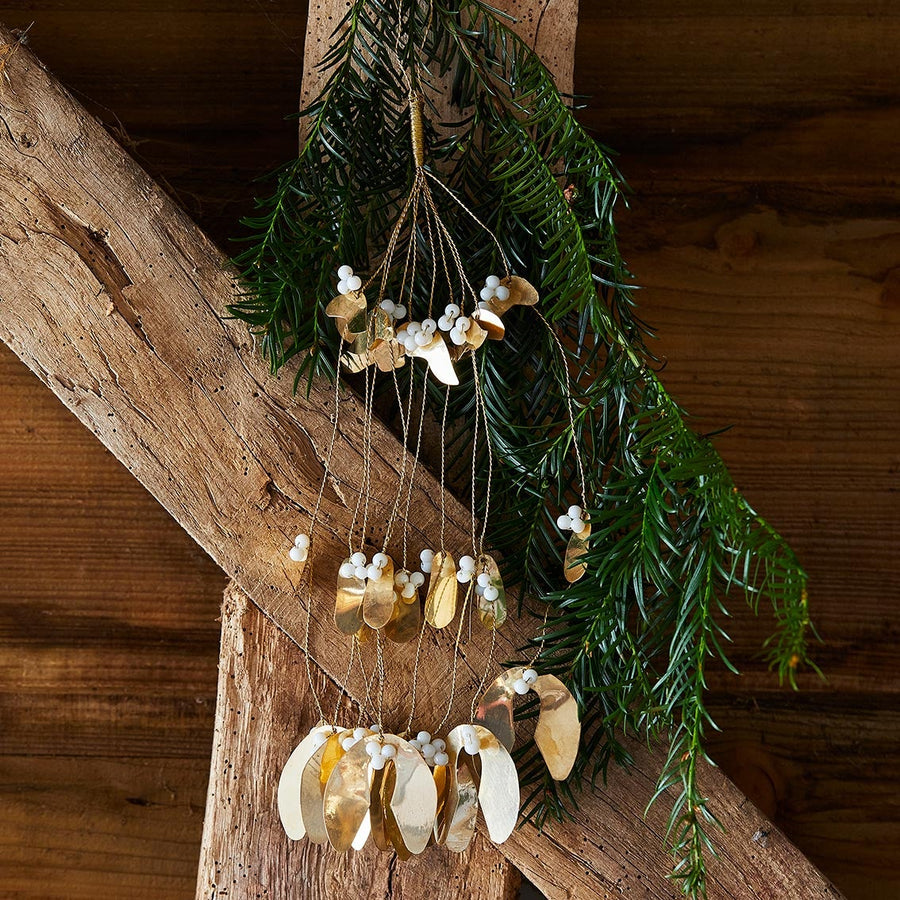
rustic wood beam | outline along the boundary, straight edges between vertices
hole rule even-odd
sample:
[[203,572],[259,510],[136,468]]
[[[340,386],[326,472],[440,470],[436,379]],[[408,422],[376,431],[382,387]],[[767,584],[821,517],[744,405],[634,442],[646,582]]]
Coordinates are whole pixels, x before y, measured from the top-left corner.
[[[0,51],[5,53],[0,110],[0,336],[97,437],[123,462],[286,635],[302,636],[307,599],[299,594],[284,552],[294,534],[307,527],[331,427],[331,391],[314,388],[308,397],[293,398],[290,376],[271,379],[243,327],[220,316],[234,290],[233,275],[219,251],[38,62],[9,32],[0,31]],[[649,898],[673,897],[663,845],[664,809],[657,805],[646,819],[640,817],[660,762],[637,747],[632,773],[614,772],[606,789],[585,793],[576,822],[552,828],[542,838],[529,828],[518,831],[500,850],[550,897],[603,896],[632,889]],[[712,873],[711,897],[836,897],[838,892],[719,772],[703,773],[712,808],[728,828]],[[333,476],[325,495],[313,595],[311,655],[332,680],[342,681],[347,647],[330,626],[331,574],[342,555],[361,460],[357,440],[362,419],[359,406],[349,394],[344,400]],[[428,632],[420,697],[423,722],[442,706],[451,651],[446,637]],[[404,450],[387,430],[376,424],[374,438],[379,454],[373,463],[376,510],[386,509]],[[440,493],[437,483],[422,472],[413,501],[421,517],[414,539],[424,546],[436,526]],[[469,696],[485,663],[485,641],[468,646],[454,718],[465,719]],[[501,632],[497,657],[511,657],[529,634],[526,622],[514,621]],[[449,543],[463,543],[467,513],[451,496],[446,498]],[[387,704],[405,705],[406,683],[399,673]],[[362,695],[360,678],[345,685],[353,697]]]

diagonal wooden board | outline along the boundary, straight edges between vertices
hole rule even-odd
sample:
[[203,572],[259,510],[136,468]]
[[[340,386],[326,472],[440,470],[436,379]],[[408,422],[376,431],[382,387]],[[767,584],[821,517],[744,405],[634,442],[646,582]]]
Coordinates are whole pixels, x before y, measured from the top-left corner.
[[[331,392],[314,388],[308,398],[293,398],[289,379],[272,380],[242,327],[219,317],[235,287],[224,257],[24,47],[8,53],[14,38],[0,31],[0,52],[7,50],[0,105],[0,336],[154,495],[285,634],[303,635],[305,598],[299,596],[284,552],[293,535],[306,528],[331,427]],[[663,845],[664,807],[640,817],[660,763],[637,747],[633,772],[615,772],[605,790],[584,794],[577,820],[540,837],[529,829],[519,831],[500,850],[550,897],[603,896],[635,888],[645,897],[673,897]],[[712,873],[711,897],[835,897],[838,892],[719,772],[704,773],[713,808],[728,828]],[[343,399],[334,478],[325,494],[314,587],[312,655],[333,679],[342,680],[346,646],[328,622],[333,571],[343,552],[338,536],[347,531],[361,459],[356,438],[362,423],[358,404],[349,396]],[[423,723],[442,708],[450,657],[447,636],[428,634],[420,698]],[[403,451],[389,432],[375,425],[375,521],[389,503]],[[441,498],[437,483],[422,473],[413,500],[420,517],[414,542],[418,549],[435,530]],[[485,641],[467,646],[455,719],[464,720],[474,682],[485,664]],[[447,496],[448,544],[463,545],[467,512]],[[515,621],[501,635],[498,658],[510,657],[528,636],[527,622]],[[399,674],[386,707],[404,707],[407,686]],[[347,689],[358,698],[361,680],[352,678]]]

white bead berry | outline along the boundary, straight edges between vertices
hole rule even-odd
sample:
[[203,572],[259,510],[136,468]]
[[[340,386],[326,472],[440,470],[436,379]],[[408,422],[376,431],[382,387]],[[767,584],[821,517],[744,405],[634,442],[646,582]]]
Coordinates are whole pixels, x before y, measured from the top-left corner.
[[354,570],[354,574],[356,578],[364,580],[368,577],[368,572],[367,567],[363,566],[356,566]]
[[390,759],[395,757],[397,752],[396,747],[390,744],[385,744],[381,749],[381,755],[386,759]]
[[538,676],[537,671],[532,668],[528,668],[523,672],[522,678],[527,684],[532,685],[537,680]]
[[425,575],[421,572],[415,572],[411,574],[409,579],[410,583],[417,587],[422,586],[425,581]]
[[577,535],[584,531],[586,527],[586,523],[582,519],[578,518],[573,518],[571,521],[571,528],[573,533]]
[[456,576],[458,583],[463,584],[469,583],[472,579],[472,574],[473,574],[470,570],[460,569],[457,572]]
[[357,551],[351,555],[350,560],[355,566],[365,566],[367,562],[367,558],[365,554],[361,551]]
[[416,740],[422,745],[429,743],[431,739],[431,734],[426,731],[420,731],[417,735]]
[[422,330],[433,333],[437,330],[437,324],[435,320],[431,318],[426,318],[422,323]]
[[447,753],[442,751],[436,752],[433,758],[433,762],[435,766],[445,766],[449,764],[449,757]]
[[491,300],[494,296],[494,290],[487,287],[481,289],[479,296],[480,296],[481,300],[486,302]]
[[450,318],[454,318],[459,316],[461,310],[459,306],[454,303],[449,303],[445,308],[445,315]]
[[475,755],[479,753],[480,749],[480,742],[476,735],[476,737],[473,741],[464,741],[464,747],[465,751],[470,755]]
[[342,265],[338,270],[337,274],[339,279],[343,280],[347,279],[353,275],[353,269],[348,265]]
[[378,753],[370,758],[370,764],[373,770],[380,770],[384,769],[386,761],[385,757],[380,753]]
[[411,582],[403,585],[402,589],[401,594],[404,599],[410,599],[414,597],[416,593],[416,585]]
[[303,533],[298,535],[297,535],[294,541],[295,546],[301,549],[306,549],[310,547],[310,538],[308,534]]
[[395,573],[395,577],[394,582],[396,586],[401,587],[405,585],[410,582],[410,574],[405,570],[401,569]]
[[513,681],[513,687],[514,691],[518,694],[523,695],[528,693],[530,689],[530,685],[522,678]]
[[491,582],[491,575],[487,572],[483,572],[478,575],[477,580],[478,585],[484,588],[488,587]]
[[377,740],[372,740],[367,742],[365,746],[365,751],[369,756],[373,756],[384,752],[380,744]]
[[389,315],[393,316],[396,309],[396,305],[393,301],[389,299],[385,299],[380,303],[380,308]]
[[395,306],[393,314],[395,320],[399,320],[404,318],[407,314],[407,310],[405,306],[401,304]]
[[341,745],[345,752],[348,751],[355,745],[356,741],[352,736],[348,736],[341,740]]
[[464,555],[459,560],[459,568],[468,571],[473,572],[475,568],[475,559],[469,555]]
[[312,744],[315,749],[319,748],[327,742],[329,736],[328,733],[323,732],[319,732],[314,735],[312,739]]
[[420,331],[414,335],[414,341],[416,346],[421,347],[425,346],[433,340],[433,336],[430,332]]
[[499,597],[499,590],[494,586],[490,585],[484,589],[484,598],[489,602],[496,601]]
[[362,727],[358,727],[353,730],[353,735],[356,740],[359,740],[366,736],[366,729]]
[[382,569],[386,567],[388,563],[388,559],[387,555],[382,552],[379,552],[374,555],[372,559],[372,564],[378,568]]
[[421,750],[421,743],[417,740],[413,739],[409,741],[409,744],[417,750]]
[[572,520],[570,516],[564,514],[557,517],[557,524],[560,530],[571,530],[572,526]]
[[494,292],[496,297],[499,301],[504,302],[509,299],[509,289],[503,285],[498,286]]
[[486,279],[485,286],[492,289],[495,289],[500,286],[500,278],[495,275],[489,275]]
[[292,547],[289,552],[290,559],[295,562],[305,562],[308,557],[308,550],[296,547]]
[[471,326],[471,320],[466,316],[460,316],[456,321],[455,328],[462,334],[468,331]]
[[443,739],[439,738],[433,738],[431,742],[437,753],[446,749],[446,743]]
[[571,505],[568,510],[568,516],[573,519],[582,517],[582,507],[575,505]]
[[433,757],[437,751],[433,745],[429,742],[424,744],[423,745],[421,751],[423,757],[427,760]]
[[450,331],[454,327],[454,323],[446,316],[441,316],[438,320],[438,328],[442,331]]
[[449,336],[452,343],[457,346],[460,346],[466,343],[466,339],[464,334],[455,328],[449,332]]
[[355,292],[360,290],[362,286],[362,282],[359,276],[353,275],[346,279],[346,283],[347,287],[351,292]]
[[373,563],[368,566],[366,570],[367,572],[367,576],[370,580],[375,581],[380,580],[383,574],[383,570],[377,566]]
[[477,733],[473,725],[463,725],[460,730],[460,736],[464,741],[477,739]]

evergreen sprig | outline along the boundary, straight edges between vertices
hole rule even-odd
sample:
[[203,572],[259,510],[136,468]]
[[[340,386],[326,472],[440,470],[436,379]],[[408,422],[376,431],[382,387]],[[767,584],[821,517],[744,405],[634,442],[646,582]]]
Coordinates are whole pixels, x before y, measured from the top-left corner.
[[[704,704],[706,668],[714,659],[735,670],[726,653],[728,605],[738,595],[756,611],[762,599],[772,604],[776,628],[765,646],[769,664],[793,687],[798,666],[808,665],[806,576],[790,548],[741,496],[709,439],[694,433],[658,379],[646,346],[647,330],[634,311],[630,276],[618,252],[613,211],[625,188],[609,154],[584,131],[536,54],[518,38],[502,15],[476,0],[354,0],[324,64],[331,72],[323,92],[303,114],[307,135],[298,157],[275,175],[275,192],[247,222],[246,248],[237,258],[246,290],[230,311],[250,324],[275,372],[298,355],[297,379],[335,376],[338,336],[324,313],[340,263],[369,272],[379,260],[412,182],[404,70],[429,104],[438,97],[438,84],[449,83],[455,120],[429,133],[429,162],[446,185],[496,234],[514,271],[540,286],[542,322],[531,309],[512,309],[505,318],[506,338],[479,349],[477,373],[485,402],[484,421],[494,458],[491,507],[487,539],[501,558],[506,586],[519,585],[521,602],[531,610],[548,603],[552,611],[538,640],[544,669],[562,676],[579,702],[584,740],[572,777],[563,785],[550,780],[532,744],[518,754],[527,818],[539,825],[568,814],[579,782],[604,776],[609,763],[631,761],[620,735],[630,731],[670,746],[655,796],[670,795],[669,840],[676,858],[673,876],[692,898],[705,895],[705,857],[717,822],[697,781],[705,734],[714,724]],[[460,386],[447,394],[417,366],[405,366],[397,378],[423,380],[429,405],[440,419],[445,401],[453,428],[447,466],[462,477],[472,471],[475,369],[459,366]],[[575,445],[582,451],[592,527],[586,576],[562,588],[562,538],[556,514],[579,499]],[[502,268],[496,250],[469,216],[439,191],[434,196],[474,279]],[[431,292],[427,257],[402,297],[415,319],[450,299]],[[483,515],[487,490],[484,440],[476,445],[475,507]],[[392,295],[401,298],[402,284],[388,280]]]

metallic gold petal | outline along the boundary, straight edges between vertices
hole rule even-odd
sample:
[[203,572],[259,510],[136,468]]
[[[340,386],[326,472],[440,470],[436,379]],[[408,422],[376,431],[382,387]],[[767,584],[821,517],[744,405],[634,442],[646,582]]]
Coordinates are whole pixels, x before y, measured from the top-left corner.
[[520,790],[517,770],[509,752],[491,731],[481,725],[474,725],[480,741],[479,757],[481,764],[481,773],[478,794],[478,802],[482,810],[490,839],[496,843],[503,843],[516,827],[520,805]]
[[488,337],[488,333],[486,329],[482,327],[474,317],[470,317],[471,321],[469,328],[465,332],[466,346],[474,349],[478,349]]
[[365,580],[354,577],[356,576],[345,577],[338,573],[334,616],[337,629],[346,635],[352,635],[360,629],[363,623],[362,605],[366,584]]
[[396,755],[391,762],[395,773],[393,789],[385,806],[385,821],[388,828],[391,817],[395,821],[404,845],[412,855],[423,853],[431,837],[437,810],[437,791],[431,770],[420,754],[405,740],[395,735],[384,734],[383,741],[396,747]]
[[534,738],[553,779],[560,781],[568,777],[574,764],[580,740],[581,730],[576,700],[564,684],[555,675],[545,674],[539,676],[531,687],[540,697],[540,712]]
[[425,609],[425,617],[427,622],[436,628],[444,628],[452,621],[456,613],[458,593],[458,583],[456,577],[456,567],[452,556],[448,553],[439,551],[433,555],[432,569]]
[[524,675],[524,667],[519,666],[506,670],[493,681],[482,696],[476,710],[475,723],[483,726],[493,733],[506,748],[511,751],[515,742],[515,731],[513,713],[515,694],[513,683]]
[[337,296],[326,307],[326,315],[335,319],[335,323],[339,333],[345,341],[353,342],[357,336],[366,330],[366,297],[361,291]]
[[509,289],[509,297],[504,301],[494,298],[489,301],[494,312],[501,316],[512,307],[517,305],[530,306],[536,305],[539,299],[538,291],[525,279],[518,276],[511,276],[502,280],[501,283]]
[[410,598],[405,598],[395,591],[395,602],[392,617],[386,625],[384,630],[387,638],[396,643],[408,642],[416,637],[421,626],[421,607],[418,596],[418,591]]
[[392,559],[388,557],[387,564],[383,567],[381,577],[377,580],[369,578],[366,583],[362,606],[363,619],[366,624],[376,630],[382,628],[390,621],[394,608],[395,595],[394,586],[394,564]]
[[468,847],[474,835],[478,806],[478,790],[471,758],[463,751],[462,726],[458,726],[448,734],[447,741],[449,784],[438,841],[454,852],[464,852]]
[[385,311],[379,308],[374,309],[370,316],[369,324],[367,330],[371,336],[370,343],[370,347],[374,349],[384,342],[390,341],[394,339],[395,335],[393,324],[393,318]]
[[340,361],[342,366],[351,374],[359,373],[369,366],[371,362],[367,355],[362,355],[349,351],[347,351],[341,354]]
[[396,769],[393,762],[389,761],[385,767],[385,778],[383,784],[383,803],[385,832],[399,859],[405,862],[413,855],[404,842],[402,834],[390,804],[396,784]]
[[503,625],[507,616],[506,594],[499,568],[495,560],[489,554],[483,554],[477,559],[475,572],[477,578],[478,574],[487,573],[491,579],[490,584],[498,590],[498,596],[494,601],[489,601],[483,596],[478,596],[478,610],[481,621],[487,628],[496,628]]
[[324,790],[323,799],[324,822],[329,843],[339,852],[345,852],[350,849],[363,824],[369,809],[370,787],[369,756],[363,739],[354,744],[334,765]]
[[297,746],[291,754],[282,770],[279,782],[277,800],[280,819],[288,837],[293,840],[300,840],[306,835],[306,829],[303,820],[300,798],[301,791],[300,784],[304,768],[318,748],[313,744],[318,734],[330,731],[330,726],[319,726],[307,735]]
[[482,308],[478,308],[473,312],[471,317],[487,334],[488,339],[495,340],[502,340],[505,335],[505,327],[500,318],[492,309]]
[[436,334],[429,344],[415,349],[411,355],[416,358],[422,358],[426,361],[432,374],[440,381],[446,385],[455,386],[459,383],[447,345],[441,334]]
[[322,762],[327,752],[331,760],[336,753],[344,753],[339,742],[349,732],[339,731],[329,737],[327,742],[313,754],[302,773],[300,782],[302,815],[308,838],[312,843],[321,844],[327,842],[328,834],[325,826],[323,804],[323,784],[321,780]]
[[591,533],[590,523],[586,523],[583,531],[577,535],[573,533],[569,540],[565,554],[564,569],[564,575],[569,583],[577,582],[585,574],[587,567],[585,563],[581,561],[587,550],[589,537]]
[[369,355],[380,371],[387,372],[401,368],[405,365],[405,350],[402,345],[393,340],[388,340],[380,343],[378,346],[371,350]]
[[375,845],[382,851],[387,851],[391,849],[391,845],[386,833],[383,802],[383,786],[385,769],[373,771],[370,792],[370,801],[369,814],[372,838]]

